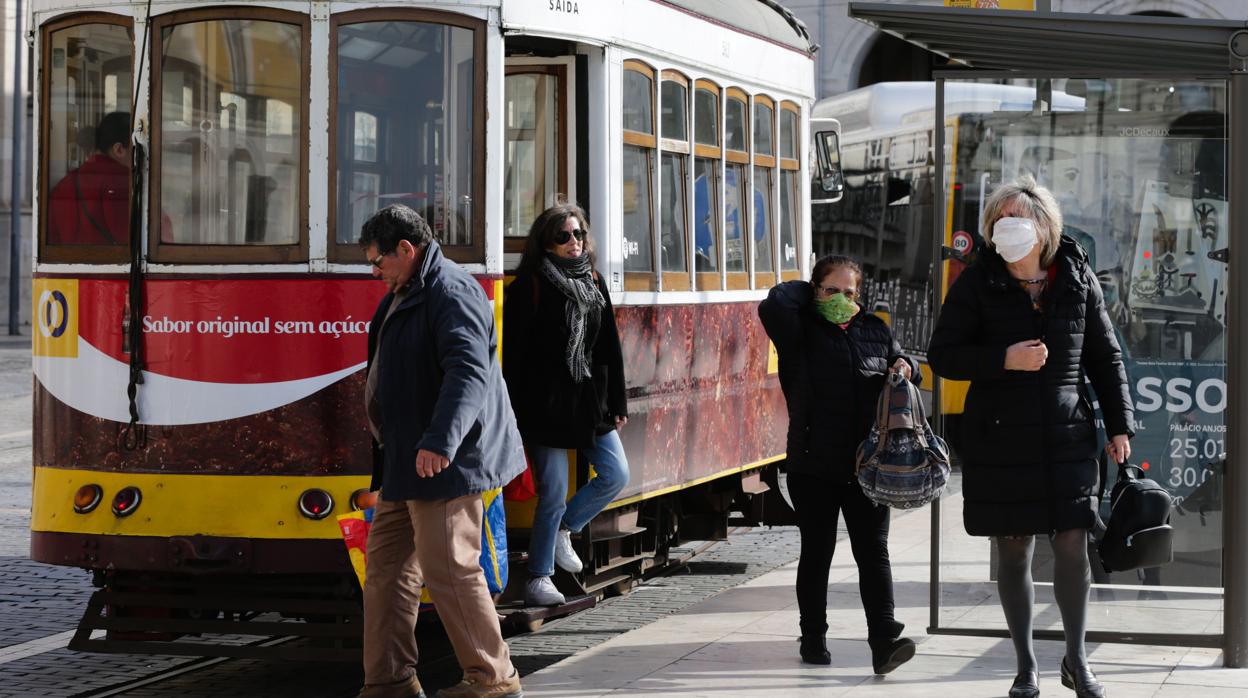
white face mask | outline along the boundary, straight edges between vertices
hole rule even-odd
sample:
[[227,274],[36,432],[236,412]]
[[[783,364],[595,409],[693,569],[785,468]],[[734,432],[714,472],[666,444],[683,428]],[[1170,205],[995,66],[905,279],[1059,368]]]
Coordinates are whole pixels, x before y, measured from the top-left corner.
[[1008,263],[1015,263],[1026,257],[1037,243],[1037,236],[1034,223],[1031,219],[1012,217],[1005,217],[997,220],[993,227],[992,245],[1004,260]]

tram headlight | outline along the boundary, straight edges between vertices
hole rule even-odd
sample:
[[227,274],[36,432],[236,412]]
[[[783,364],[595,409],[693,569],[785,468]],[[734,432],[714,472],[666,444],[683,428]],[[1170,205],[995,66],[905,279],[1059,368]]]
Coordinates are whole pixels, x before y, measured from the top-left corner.
[[333,508],[334,502],[332,496],[323,489],[310,489],[303,492],[300,496],[298,502],[300,513],[306,517],[315,520],[323,519],[329,515]]
[[89,484],[81,486],[74,495],[73,508],[76,513],[85,514],[90,512],[97,508],[102,499],[102,488],[96,484]]
[[377,493],[370,491],[366,488],[356,490],[352,495],[350,501],[352,510],[359,511],[372,507],[376,504],[378,497]]
[[142,494],[138,487],[128,486],[117,493],[113,499],[111,509],[114,514],[119,517],[129,516],[138,508],[142,500]]

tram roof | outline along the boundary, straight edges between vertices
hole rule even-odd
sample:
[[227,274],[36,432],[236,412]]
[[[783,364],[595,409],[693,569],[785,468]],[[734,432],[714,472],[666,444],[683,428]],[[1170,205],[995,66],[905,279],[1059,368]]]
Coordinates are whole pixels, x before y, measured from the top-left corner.
[[988,10],[850,2],[849,16],[963,65],[980,69],[1063,75],[1092,74],[1111,76],[1115,74],[1190,75],[1225,74],[1230,70],[1232,58],[1227,44],[1235,31],[1248,28],[1248,22],[1126,15]]
[[724,25],[806,52],[814,52],[819,47],[811,41],[805,24],[776,0],[655,0],[661,4],[667,4]]

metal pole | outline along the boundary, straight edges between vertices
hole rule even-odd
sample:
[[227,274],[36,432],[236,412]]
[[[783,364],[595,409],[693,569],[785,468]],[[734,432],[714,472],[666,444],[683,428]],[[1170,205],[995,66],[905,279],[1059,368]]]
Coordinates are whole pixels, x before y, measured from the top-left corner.
[[[934,185],[933,258],[936,264],[935,285],[932,298],[933,320],[938,316],[944,280],[944,264],[942,250],[944,243],[946,211],[945,155],[944,96],[945,78],[940,77],[935,80],[933,137],[934,159]],[[940,627],[940,603],[941,599],[940,576],[942,520],[941,498],[937,498],[931,505],[929,578],[929,633]],[[933,372],[932,396],[935,427],[938,433],[944,434],[944,418],[941,408],[940,380]]]
[[19,335],[21,272],[21,227],[22,189],[21,185],[23,157],[22,136],[25,106],[24,101],[22,59],[24,45],[22,31],[23,0],[15,0],[14,31],[14,63],[12,109],[12,124],[10,218],[9,299],[8,310],[9,314],[8,333],[13,336]]
[[1228,119],[1229,175],[1228,197],[1230,234],[1229,239],[1227,350],[1228,409],[1227,414],[1227,456],[1223,486],[1224,525],[1223,532],[1224,637],[1224,664],[1228,667],[1248,667],[1248,474],[1243,467],[1248,456],[1248,401],[1243,393],[1248,389],[1248,250],[1248,154],[1248,73],[1234,72],[1229,79]]

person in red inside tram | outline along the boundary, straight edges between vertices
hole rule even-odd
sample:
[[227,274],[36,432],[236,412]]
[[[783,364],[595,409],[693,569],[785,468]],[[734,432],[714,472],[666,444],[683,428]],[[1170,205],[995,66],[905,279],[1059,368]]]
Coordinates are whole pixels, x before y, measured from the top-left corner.
[[503,486],[524,470],[526,460],[498,360],[493,307],[479,283],[459,266],[445,258],[427,223],[410,208],[393,204],[373,215],[362,227],[360,242],[374,273],[388,288],[370,325],[365,407],[373,438],[375,460],[372,490],[380,490],[366,547],[367,576],[364,588],[364,685],[360,698],[409,698],[425,696],[415,673],[418,655],[414,633],[423,583],[428,589],[464,674],[461,684],[438,692],[440,698],[520,698],[521,688],[480,563],[484,508],[481,493]]
[[1008,694],[1012,698],[1034,698],[1040,694],[1032,628],[1034,594],[1031,570],[1035,535],[1047,535],[1054,554],[1053,592],[1065,632],[1066,651],[1060,666],[1061,682],[1082,698],[1102,698],[1106,691],[1088,666],[1084,641],[1091,579],[1087,548],[1088,532],[1096,523],[1098,502],[1097,428],[1083,379],[1086,374],[1096,392],[1104,420],[1109,455],[1120,463],[1130,456],[1134,417],[1125,368],[1100,287],[1085,251],[1071,238],[1062,234],[1062,215],[1054,196],[1028,175],[996,188],[984,205],[982,234],[988,245],[951,286],[929,344],[928,357],[934,371],[945,378],[970,381],[962,422],[960,454],[963,468],[964,527],[971,536],[993,536],[998,552],[998,592],[1017,656],[1018,673]]
[[[530,541],[525,601],[532,605],[557,605],[566,601],[551,580],[555,565],[575,574],[583,565],[572,545],[571,535],[581,530],[621,492],[629,480],[628,463],[617,431],[627,423],[627,404],[621,346],[608,289],[595,268],[594,248],[583,209],[573,204],[559,204],[544,211],[533,223],[513,282],[509,286],[504,307],[504,371],[519,427],[533,461],[538,498]],[[594,467],[595,476],[568,501],[568,449],[579,449]]]
[[122,245],[129,240],[129,196],[132,149],[130,113],[112,112],[105,116],[94,130],[95,152],[77,168],[66,174],[50,191],[47,225],[47,243],[52,244],[77,245]]
[[859,575],[860,596],[866,616],[873,669],[878,674],[887,674],[915,656],[915,642],[901,636],[904,625],[895,619],[893,585],[888,549],[890,510],[867,499],[855,477],[855,452],[872,427],[876,405],[887,373],[894,372],[920,380],[913,361],[904,356],[888,325],[875,314],[863,312],[856,302],[861,296],[862,270],[856,262],[845,256],[827,256],[815,263],[810,282],[795,280],[775,286],[758,308],[759,316],[778,353],[779,378],[789,414],[785,468],[789,493],[797,516],[801,545],[796,584],[801,635],[800,656],[807,663],[827,665],[832,661],[826,645],[828,576],[836,544],[838,513],[843,513]]

